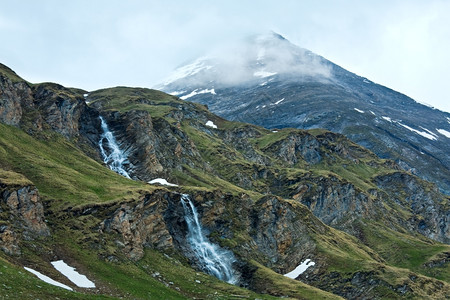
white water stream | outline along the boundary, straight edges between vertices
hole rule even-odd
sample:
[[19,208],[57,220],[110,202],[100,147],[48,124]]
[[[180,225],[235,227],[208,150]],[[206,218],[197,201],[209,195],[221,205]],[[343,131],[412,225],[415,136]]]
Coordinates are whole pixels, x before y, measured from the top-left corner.
[[237,279],[234,273],[235,273],[232,267],[232,263],[236,260],[231,251],[223,249],[214,244],[209,241],[203,232],[198,217],[198,213],[189,196],[190,195],[183,194],[181,198],[181,202],[183,206],[185,214],[185,218],[188,228],[187,240],[191,248],[204,271],[218,278],[219,279],[227,282],[233,284],[237,283]]
[[[108,165],[110,169],[123,176],[127,178],[131,179],[128,173],[124,168],[123,164],[127,161],[127,157],[119,147],[112,133],[109,129],[104,119],[100,116],[102,131],[103,129],[103,134],[102,134],[99,142],[99,146],[104,162]],[[105,147],[105,142],[106,144],[107,147]]]

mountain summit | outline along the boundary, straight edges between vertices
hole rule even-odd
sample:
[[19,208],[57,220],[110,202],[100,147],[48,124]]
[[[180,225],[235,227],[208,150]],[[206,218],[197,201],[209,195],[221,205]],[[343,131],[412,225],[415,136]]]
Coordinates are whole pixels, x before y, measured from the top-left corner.
[[305,129],[322,128],[341,133],[359,144],[368,148],[381,157],[395,160],[402,168],[437,184],[442,192],[450,195],[450,157],[447,152],[450,147],[450,114],[421,104],[406,96],[348,71],[310,51],[294,45],[279,34],[271,34],[251,37],[232,49],[210,58],[202,58],[175,71],[173,76],[164,82],[159,88],[182,99],[206,104],[212,112],[230,120],[244,121],[272,129],[290,127]]
[[194,87],[198,84],[212,83],[208,87],[226,87],[254,83],[261,83],[261,79],[266,81],[276,75],[282,75],[320,80],[327,80],[330,76],[331,67],[326,60],[308,50],[295,46],[282,36],[274,33],[264,35],[252,36],[244,40],[238,45],[234,45],[213,55],[199,58],[193,62],[177,69],[159,88],[167,89],[167,87],[179,89],[179,93],[186,88],[186,83]]

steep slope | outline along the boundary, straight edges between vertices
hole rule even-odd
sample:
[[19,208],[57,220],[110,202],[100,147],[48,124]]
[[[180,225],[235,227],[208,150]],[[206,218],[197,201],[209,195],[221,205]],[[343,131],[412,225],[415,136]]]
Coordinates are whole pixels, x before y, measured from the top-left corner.
[[[45,94],[33,92],[27,101],[35,103],[38,94],[44,106],[28,107],[22,97],[2,97],[1,107],[20,107],[24,113],[20,117],[9,112],[7,120],[20,120],[10,125],[0,124],[1,213],[3,222],[17,237],[15,256],[3,250],[1,263],[13,280],[2,278],[2,295],[9,294],[10,298],[37,297],[84,298],[175,299],[199,297],[224,298],[246,297],[268,299],[278,296],[306,299],[366,298],[443,298],[449,291],[449,246],[429,239],[422,235],[444,241],[448,236],[448,198],[439,193],[434,186],[400,170],[392,161],[382,160],[344,137],[324,130],[307,131],[287,129],[274,132],[252,125],[226,121],[212,114],[202,105],[190,103],[154,90],[123,88],[106,89],[89,93],[83,102],[83,91],[65,88],[54,84],[32,85],[18,79],[14,82],[7,71],[1,74],[7,92],[18,94],[18,90],[47,90]],[[181,201],[181,193],[190,195],[210,240],[232,251],[238,259],[235,266],[240,275],[240,287],[229,285],[201,272],[186,243],[187,228]],[[128,158],[126,167],[133,179],[148,180],[161,177],[183,186],[168,189],[125,178],[113,172],[101,164],[98,144],[102,135],[99,115],[105,119]],[[27,191],[37,190],[40,198],[30,197],[43,205],[42,212],[36,204],[34,220],[44,220],[49,233],[27,239],[28,226],[21,210],[8,219],[12,194],[27,187]],[[95,282],[96,289],[78,288],[54,269],[49,262],[60,259],[64,260]],[[56,288],[40,289],[33,277],[16,266],[29,266],[76,289],[71,293]],[[291,271],[306,259],[311,259],[316,263],[296,280],[279,275]],[[399,245],[405,257],[401,260],[390,245]],[[40,116],[44,122],[25,122],[33,116]],[[65,115],[56,124],[51,117]],[[398,185],[394,193],[389,181]],[[412,197],[420,190],[424,197]],[[343,232],[328,226],[324,222],[347,232]]]
[[371,150],[381,157],[393,159],[404,169],[418,175],[422,178],[436,183],[442,192],[450,195],[450,157],[446,149],[450,149],[450,114],[420,104],[406,96],[349,72],[327,60],[305,49],[299,48],[277,34],[250,38],[239,48],[229,50],[236,59],[229,59],[229,53],[210,58],[202,58],[189,65],[179,68],[171,78],[157,88],[185,99],[207,105],[211,111],[229,120],[243,121],[270,128],[282,128],[289,127],[306,129],[315,128],[323,128],[344,134],[355,142]]

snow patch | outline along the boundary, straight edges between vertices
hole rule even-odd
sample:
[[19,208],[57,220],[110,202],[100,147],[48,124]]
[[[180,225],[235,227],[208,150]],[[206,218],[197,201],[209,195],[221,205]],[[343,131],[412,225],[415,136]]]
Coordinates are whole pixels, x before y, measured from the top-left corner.
[[446,117],[448,123],[450,124],[450,118],[448,117]]
[[436,136],[424,131],[420,131],[412,128],[399,122],[397,122],[398,124],[407,129],[422,136],[431,140],[437,140]]
[[364,113],[364,111],[357,108],[354,108],[354,110],[360,113]]
[[372,83],[368,80],[366,79],[363,79],[363,82],[368,84]]
[[448,138],[450,138],[450,132],[446,130],[442,129],[436,129],[440,134],[446,136]]
[[162,185],[171,186],[178,186],[177,184],[173,184],[166,181],[168,180],[161,178],[158,178],[154,179],[148,182],[148,184],[155,184],[157,183]]
[[86,276],[79,273],[72,267],[68,265],[62,260],[58,260],[58,261],[51,262],[55,269],[65,276],[72,282],[79,287],[84,288],[94,288],[96,287],[94,283],[95,282],[90,281]]
[[198,59],[191,64],[181,67],[175,70],[173,74],[168,78],[166,80],[163,84],[163,85],[167,85],[176,81],[183,78],[194,75],[198,73],[203,70],[208,70],[212,68],[213,68],[213,66],[207,65],[206,62],[207,58],[203,57]]
[[383,119],[387,121],[392,122],[392,119],[390,117],[382,116]]
[[372,111],[369,112],[373,115],[377,115]]
[[186,92],[187,91],[175,91],[167,93],[174,96],[182,95],[180,94],[182,94]]
[[278,105],[280,103],[284,100],[285,100],[285,98],[281,98],[283,99],[277,101],[277,102],[274,103],[274,105]]
[[254,72],[253,76],[254,75],[256,77],[264,78],[272,76],[277,74],[277,72],[269,72],[262,70],[260,71]]
[[82,95],[84,96],[82,97],[87,98],[89,94],[89,93],[86,93]]
[[187,95],[180,97],[180,99],[185,100],[196,95],[201,94],[212,93],[210,94],[216,95],[216,93],[214,89],[206,89],[198,91],[198,88]]
[[309,259],[307,259],[304,261],[299,265],[292,271],[286,274],[284,274],[284,276],[294,279],[296,278],[303,273],[310,267],[315,265],[315,262],[314,262]]
[[26,267],[24,267],[24,269],[38,277],[41,280],[49,284],[66,289],[72,291],[74,290],[70,287],[52,279],[49,277],[33,269]]
[[213,121],[210,120],[206,122],[205,125],[209,127],[211,127],[217,129],[217,125],[214,124]]
[[426,131],[430,134],[436,137],[437,137],[437,135],[431,131],[421,126],[419,127],[423,129]]

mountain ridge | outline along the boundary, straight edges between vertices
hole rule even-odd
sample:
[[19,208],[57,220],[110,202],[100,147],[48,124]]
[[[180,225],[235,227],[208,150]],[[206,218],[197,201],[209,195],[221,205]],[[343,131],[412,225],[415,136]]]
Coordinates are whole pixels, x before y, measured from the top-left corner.
[[[398,92],[374,83],[366,78],[347,71],[322,57],[271,35],[265,38],[270,41],[265,44],[254,40],[242,46],[245,50],[238,49],[231,53],[244,58],[229,62],[222,58],[205,60],[194,73],[187,73],[176,80],[159,85],[158,88],[187,100],[206,104],[211,111],[227,119],[252,123],[271,129],[290,127],[303,129],[322,128],[341,133],[363,146],[370,149],[381,157],[396,160],[404,170],[408,170],[427,180],[435,182],[444,193],[450,194],[450,159],[445,150],[450,148],[450,114],[425,106]],[[240,79],[231,84],[225,79],[236,72],[238,74],[244,72],[246,76],[236,76]]]

